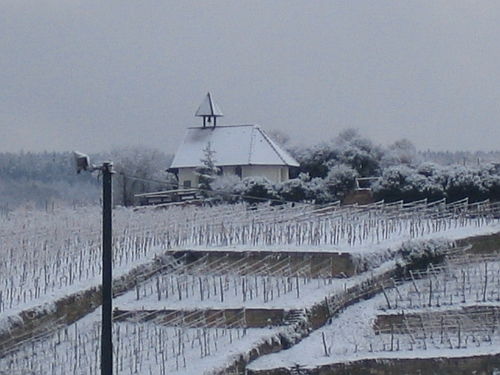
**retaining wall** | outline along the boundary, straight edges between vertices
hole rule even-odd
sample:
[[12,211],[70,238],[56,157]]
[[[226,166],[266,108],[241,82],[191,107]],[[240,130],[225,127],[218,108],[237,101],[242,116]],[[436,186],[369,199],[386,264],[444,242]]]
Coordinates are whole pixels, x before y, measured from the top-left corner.
[[180,325],[182,322],[182,327],[230,327],[263,328],[273,326],[283,325],[286,321],[288,317],[288,311],[284,309],[245,309],[238,308],[219,310],[214,309],[192,310],[142,310],[136,311],[118,310],[114,309],[114,318],[119,321],[133,317],[135,321],[145,321],[154,320],[166,325]]
[[248,371],[247,375],[360,375],[432,375],[489,375],[496,374],[500,368],[500,355],[487,355],[485,356],[478,356],[455,358],[410,359],[369,359],[345,363],[339,363],[322,366],[312,369],[299,368],[291,369],[280,368],[264,371]]
[[245,265],[248,266],[247,272],[249,273],[258,268],[264,258],[266,258],[266,264],[271,268],[276,264],[282,261],[286,258],[289,258],[289,264],[292,272],[297,269],[306,261],[310,262],[311,266],[308,275],[310,277],[318,277],[321,270],[329,269],[329,274],[333,277],[349,277],[356,274],[356,266],[350,253],[339,253],[315,251],[266,251],[262,250],[242,251],[184,250],[182,251],[169,251],[166,253],[173,256],[177,259],[183,259],[188,264],[199,260],[205,256],[208,263],[225,261],[229,264],[244,261]]

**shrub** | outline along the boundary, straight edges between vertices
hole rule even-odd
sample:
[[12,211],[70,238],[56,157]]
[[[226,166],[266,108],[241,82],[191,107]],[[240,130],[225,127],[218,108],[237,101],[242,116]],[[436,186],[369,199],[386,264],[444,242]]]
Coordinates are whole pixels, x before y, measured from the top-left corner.
[[450,243],[445,240],[442,239],[438,240],[428,240],[408,241],[403,243],[401,247],[397,252],[396,257],[396,275],[401,278],[409,276],[409,271],[413,271],[417,270],[424,271],[432,264],[438,264],[443,262],[445,258],[445,253],[450,247]]
[[267,200],[278,200],[279,198],[275,186],[267,179],[263,177],[246,177],[239,182],[235,187],[235,194],[240,195],[243,200],[251,204],[261,203]]
[[286,201],[298,202],[311,200],[314,199],[314,194],[309,183],[310,179],[308,174],[302,173],[296,178],[285,181],[278,185],[277,192],[281,198]]

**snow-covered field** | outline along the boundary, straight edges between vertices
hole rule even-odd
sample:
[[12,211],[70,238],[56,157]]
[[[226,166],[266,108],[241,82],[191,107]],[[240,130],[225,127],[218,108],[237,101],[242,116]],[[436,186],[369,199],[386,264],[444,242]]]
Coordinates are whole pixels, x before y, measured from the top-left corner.
[[[340,292],[346,287],[351,285],[354,281],[346,280],[292,278],[240,277],[231,276],[218,278],[204,287],[214,286],[214,289],[205,288],[204,293],[200,293],[199,282],[200,276],[187,275],[179,278],[172,276],[163,276],[171,280],[168,284],[172,286],[170,293],[158,299],[156,278],[141,286],[138,291],[133,291],[117,298],[114,303],[117,308],[125,310],[136,308],[147,310],[174,309],[190,310],[194,307],[201,309],[261,308],[275,308],[296,309],[305,308],[322,299],[326,295]],[[166,290],[170,288],[160,284],[164,294],[167,294]],[[177,282],[184,283],[179,291]],[[222,287],[218,280],[223,280]],[[183,295],[179,299],[179,293]]]
[[[474,257],[468,259],[467,263],[449,263],[429,276],[421,279],[415,273],[415,280],[408,281],[386,290],[387,297],[382,293],[368,300],[360,302],[347,308],[328,324],[315,331],[296,346],[282,352],[261,357],[246,367],[253,371],[283,367],[292,369],[297,366],[304,368],[312,368],[333,363],[354,361],[364,359],[458,357],[499,353],[500,337],[500,329],[498,323],[500,316],[500,298],[498,291],[500,280],[500,256],[486,260]],[[404,317],[403,324],[387,324],[382,328],[377,317],[395,315]]]
[[[123,375],[130,374],[201,374],[218,369],[222,370],[240,354],[249,351],[259,342],[267,339],[276,333],[279,329],[251,329],[235,328],[231,329],[217,328],[186,328],[168,327],[153,323],[114,322],[113,326],[114,360],[114,373]],[[100,309],[75,323],[48,336],[26,345],[20,350],[0,359],[0,374],[18,375],[38,374],[42,375],[57,374],[68,374],[83,375],[100,374]]]
[[[144,208],[139,210],[115,209],[113,216],[114,244],[114,276],[120,276],[142,263],[149,262],[169,249],[222,249],[234,251],[268,250],[344,252],[371,254],[396,250],[402,242],[415,238],[447,237],[451,240],[481,234],[498,233],[500,226],[486,205],[468,205],[464,202],[454,206],[421,202],[413,205],[390,205],[376,204],[369,207],[341,208],[335,205],[317,211],[307,205],[249,208],[243,205],[208,207],[174,207],[167,209]],[[101,275],[100,208],[81,208],[76,210],[62,209],[54,213],[27,211],[15,211],[2,219],[0,230],[2,241],[0,264],[0,332],[8,330],[13,318],[22,311],[37,306],[48,306],[68,295],[100,284]],[[218,274],[159,274],[115,300],[114,305],[125,310],[216,308],[306,308],[332,294],[338,293],[362,279],[363,275],[351,279],[309,278],[303,276]],[[119,373],[209,373],[230,363],[236,353],[245,353],[260,340],[266,340],[280,329],[206,328],[177,328],[145,323],[116,322],[114,326],[116,368]],[[30,341],[19,350],[0,359],[0,370],[9,369],[7,373],[80,374],[95,374],[98,366],[99,309],[73,325],[34,342]],[[327,334],[331,353],[346,353],[346,359],[366,351],[361,344],[339,349]],[[352,338],[354,328],[344,323],[342,329]],[[374,307],[363,309],[363,313],[375,311]]]
[[[312,250],[352,252],[371,251],[412,238],[433,236],[454,231],[463,233],[463,228],[476,227],[485,228],[497,221],[489,215],[480,216],[468,214],[485,209],[486,205],[471,205],[451,206],[422,203],[406,207],[391,204],[344,208],[333,205],[317,211],[308,205],[283,206],[273,207],[267,206],[249,211],[245,205],[206,207],[173,207],[167,210],[147,208],[139,210],[117,209],[113,212],[114,274],[119,276],[142,262],[146,262],[168,249],[230,249],[237,251],[252,249],[298,250],[303,251]],[[53,213],[39,211],[16,211],[1,219],[0,236],[2,240],[0,270],[3,279],[0,286],[0,313],[20,309],[50,301],[90,285],[98,285],[101,278],[101,231],[100,208],[61,209]]]

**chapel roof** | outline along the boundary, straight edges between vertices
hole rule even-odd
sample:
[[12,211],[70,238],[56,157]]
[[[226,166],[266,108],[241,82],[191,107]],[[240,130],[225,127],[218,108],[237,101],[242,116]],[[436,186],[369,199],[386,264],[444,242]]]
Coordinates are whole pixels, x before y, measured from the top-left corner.
[[269,165],[298,167],[299,163],[286,151],[277,144],[256,124],[245,124],[243,125],[230,125],[211,127],[192,127],[187,129],[183,139],[177,150],[170,168],[180,168],[197,167],[202,165],[201,160],[205,158],[205,151],[210,143],[210,149],[215,151],[213,157],[217,166]]

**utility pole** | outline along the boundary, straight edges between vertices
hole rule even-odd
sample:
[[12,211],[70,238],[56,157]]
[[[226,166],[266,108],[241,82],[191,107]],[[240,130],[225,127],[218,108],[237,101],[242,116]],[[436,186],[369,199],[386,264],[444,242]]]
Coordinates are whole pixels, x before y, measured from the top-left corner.
[[112,187],[113,163],[109,162],[104,162],[102,166],[98,167],[90,163],[90,157],[82,152],[74,151],[73,156],[77,174],[83,171],[93,172],[97,170],[102,173],[103,181],[103,209],[102,232],[102,314],[101,337],[101,375],[112,375],[113,371],[113,356],[112,333],[112,300],[113,296],[112,287],[112,261],[113,257],[112,250]]
[[102,316],[101,339],[101,375],[112,375],[113,369],[112,323],[112,261],[113,257],[112,252],[112,181],[113,167],[112,163],[106,162],[102,165],[103,185],[103,192],[102,253],[102,265],[103,269],[102,278]]

